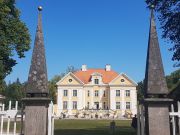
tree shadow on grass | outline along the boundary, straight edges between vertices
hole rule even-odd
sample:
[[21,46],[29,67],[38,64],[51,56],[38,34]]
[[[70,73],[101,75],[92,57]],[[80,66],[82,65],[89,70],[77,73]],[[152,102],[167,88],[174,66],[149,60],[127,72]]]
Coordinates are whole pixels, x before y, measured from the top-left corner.
[[129,127],[124,127],[120,126],[122,127],[116,127],[115,133],[113,134],[113,132],[108,128],[110,127],[99,127],[87,129],[55,129],[55,135],[132,135],[136,135],[135,130]]

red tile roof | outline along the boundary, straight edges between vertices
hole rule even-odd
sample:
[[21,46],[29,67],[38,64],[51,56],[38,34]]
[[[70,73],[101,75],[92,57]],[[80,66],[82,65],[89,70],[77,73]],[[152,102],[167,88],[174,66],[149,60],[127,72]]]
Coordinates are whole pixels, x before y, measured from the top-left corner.
[[119,74],[112,70],[111,71],[107,71],[104,69],[89,69],[86,71],[80,71],[82,70],[75,72],[74,71],[74,75],[78,78],[83,82],[86,84],[90,82],[91,80],[91,75],[94,73],[100,73],[102,75],[102,79],[103,83],[107,84],[108,83],[109,83],[119,75]]

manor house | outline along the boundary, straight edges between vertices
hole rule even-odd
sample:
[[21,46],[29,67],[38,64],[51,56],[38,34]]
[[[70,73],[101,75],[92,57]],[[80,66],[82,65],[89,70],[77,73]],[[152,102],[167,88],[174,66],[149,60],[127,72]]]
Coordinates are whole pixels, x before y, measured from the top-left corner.
[[[57,84],[58,91],[57,92],[57,107],[59,115],[63,113],[69,116],[74,116],[83,110],[89,111],[96,110],[110,110],[115,112],[117,116],[121,117],[128,113],[133,115],[137,113],[137,94],[136,87],[137,85],[135,81],[134,81],[124,73],[119,74],[111,69],[111,65],[106,65],[105,68],[99,69],[89,69],[88,70],[87,65],[82,65],[82,66],[81,70],[74,72],[75,73],[70,72],[61,79]],[[99,112],[101,111],[96,111]]]

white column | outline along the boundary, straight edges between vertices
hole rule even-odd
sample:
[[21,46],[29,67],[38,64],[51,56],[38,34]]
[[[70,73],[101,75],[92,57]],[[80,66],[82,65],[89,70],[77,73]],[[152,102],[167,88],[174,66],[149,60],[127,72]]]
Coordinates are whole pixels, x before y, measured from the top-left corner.
[[78,103],[76,104],[78,104],[77,108],[78,110],[83,108],[84,102],[83,90],[82,89],[78,89],[80,90],[77,90]]
[[112,89],[107,90],[108,101],[107,102],[108,109],[110,109],[110,91]]
[[86,95],[87,90],[86,89],[82,89],[83,96],[82,94],[83,98],[82,96],[83,100],[83,104],[82,108],[85,108],[87,103],[85,102],[87,102],[86,99],[87,96]]
[[130,90],[131,92],[131,111],[133,114],[133,115],[137,114],[137,93],[135,89]]
[[68,112],[70,116],[72,113],[72,89],[69,89],[68,92]]
[[60,115],[63,109],[63,100],[62,102],[63,94],[63,90],[58,88],[58,102],[57,100],[58,108],[58,115]]
[[91,104],[90,108],[94,108],[94,92],[93,87],[90,91],[91,100]]
[[103,90],[101,90],[103,89],[99,90],[99,97],[100,95],[99,100],[99,108],[103,109],[102,106],[102,100],[101,100],[103,97]]
[[81,97],[81,90],[79,89],[77,89],[77,100],[78,98],[77,103],[77,109],[80,109],[82,103],[81,100],[82,100]]
[[122,115],[126,114],[125,113],[126,108],[125,95],[125,90],[121,90],[122,101],[121,102]]
[[110,90],[110,109],[115,110],[116,108],[115,95],[115,90]]

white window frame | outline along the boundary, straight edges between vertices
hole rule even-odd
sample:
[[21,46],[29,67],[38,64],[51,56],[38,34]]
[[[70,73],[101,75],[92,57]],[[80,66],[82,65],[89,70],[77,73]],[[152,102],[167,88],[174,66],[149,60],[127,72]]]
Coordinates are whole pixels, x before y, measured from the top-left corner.
[[131,109],[131,102],[126,102],[126,109],[129,110]]
[[63,92],[63,96],[66,97],[68,96],[68,90],[64,90]]
[[87,93],[87,97],[90,97],[90,90],[88,90]]
[[94,79],[94,84],[98,85],[99,83],[99,79]]
[[73,90],[73,97],[77,97],[77,90]]
[[121,109],[121,102],[116,102],[116,109],[119,110]]
[[99,91],[97,90],[95,90],[95,97],[99,97]]
[[63,108],[64,110],[68,109],[68,101],[63,101]]
[[125,90],[125,95],[126,97],[130,97],[131,95],[131,91],[129,90]]
[[87,109],[90,109],[90,102],[87,102]]
[[120,90],[116,90],[116,97],[120,97],[121,93],[121,91]]
[[72,105],[74,110],[78,109],[77,108],[77,101],[73,101],[72,104],[74,105]]

